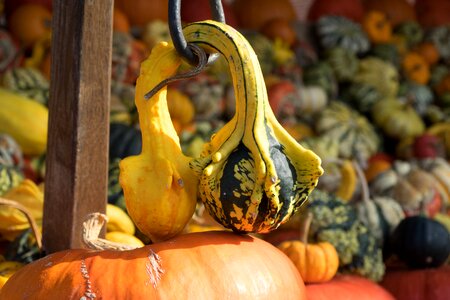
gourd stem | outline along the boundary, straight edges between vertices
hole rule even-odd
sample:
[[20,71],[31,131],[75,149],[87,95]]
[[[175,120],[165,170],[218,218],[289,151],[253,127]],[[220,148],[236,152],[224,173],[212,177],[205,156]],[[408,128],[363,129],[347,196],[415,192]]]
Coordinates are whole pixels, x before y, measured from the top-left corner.
[[300,230],[300,236],[299,240],[304,244],[307,245],[308,243],[308,236],[309,232],[313,217],[313,214],[310,212],[308,212],[305,219],[302,222]]
[[360,166],[357,162],[354,161],[352,162],[360,182],[361,182],[362,194],[362,200],[366,202],[370,201],[370,194],[367,180]]
[[19,203],[15,201],[3,198],[0,197],[0,205],[4,205],[9,206],[16,209],[20,211],[24,214],[28,221],[35,237],[37,245],[40,250],[42,250],[42,236],[38,226],[33,216],[29,210],[26,207]]
[[82,240],[89,249],[98,250],[119,250],[117,251],[132,250],[138,248],[138,247],[120,243],[114,242],[109,241],[105,239],[99,238],[100,233],[102,228],[107,222],[108,218],[105,214],[97,213],[93,213],[88,215],[86,219],[83,223],[83,229]]

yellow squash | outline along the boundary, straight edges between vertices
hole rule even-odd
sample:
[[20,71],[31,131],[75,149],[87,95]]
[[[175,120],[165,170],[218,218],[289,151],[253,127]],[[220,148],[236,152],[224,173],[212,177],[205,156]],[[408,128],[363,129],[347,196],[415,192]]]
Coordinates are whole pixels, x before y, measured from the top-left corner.
[[168,239],[180,233],[192,216],[196,207],[197,184],[197,178],[189,166],[190,158],[182,154],[178,136],[171,121],[166,98],[168,88],[163,88],[149,100],[145,100],[144,95],[163,80],[175,74],[181,62],[180,58],[172,45],[162,42],[153,48],[151,54],[141,65],[140,75],[137,80],[135,102],[139,115],[139,119],[142,135],[142,151],[140,155],[127,157],[120,162],[120,183],[123,189],[128,213],[140,231],[149,237],[155,242]]
[[46,151],[48,123],[48,109],[43,105],[35,101],[2,88],[0,88],[0,132],[11,135],[19,144],[24,154],[29,155],[41,155]]

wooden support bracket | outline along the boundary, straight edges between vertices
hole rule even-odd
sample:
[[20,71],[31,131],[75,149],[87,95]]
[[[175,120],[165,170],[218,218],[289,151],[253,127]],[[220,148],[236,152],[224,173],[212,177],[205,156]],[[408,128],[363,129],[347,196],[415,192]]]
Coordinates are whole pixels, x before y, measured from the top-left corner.
[[46,254],[65,249],[82,247],[81,235],[84,218],[91,212],[105,212],[107,193],[110,87],[111,75],[112,25],[113,0],[53,0],[51,86],[49,105],[49,127],[45,186],[45,198],[43,222],[43,246]]

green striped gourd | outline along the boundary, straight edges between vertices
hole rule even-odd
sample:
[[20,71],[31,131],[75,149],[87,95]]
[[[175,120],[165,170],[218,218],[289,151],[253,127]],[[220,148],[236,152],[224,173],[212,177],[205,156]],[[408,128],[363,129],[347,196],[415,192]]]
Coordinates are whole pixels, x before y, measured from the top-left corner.
[[321,46],[326,49],[332,48],[338,46],[354,53],[361,54],[367,52],[370,47],[370,43],[366,34],[360,25],[342,16],[323,16],[316,22],[316,31]]
[[6,88],[26,97],[37,101],[42,104],[47,105],[49,97],[49,82],[42,73],[38,70],[33,68],[27,67],[20,67],[7,70],[3,76],[3,86]]
[[199,177],[199,195],[209,213],[222,225],[237,232],[269,232],[288,220],[305,201],[316,185],[319,177],[324,172],[320,166],[320,158],[311,151],[305,149],[296,142],[277,121],[270,107],[262,72],[255,53],[245,38],[237,31],[228,25],[212,21],[204,21],[187,25],[184,29],[184,34],[189,42],[195,43],[208,51],[222,53],[227,60],[232,77],[236,100],[236,112],[233,118],[220,129],[205,146],[201,156],[191,161],[191,166]]
[[379,138],[373,127],[366,117],[341,102],[335,101],[329,104],[318,116],[315,126],[317,132],[321,135],[325,135],[338,141],[339,145],[339,156],[343,158],[353,158],[366,160],[378,150],[380,142]]

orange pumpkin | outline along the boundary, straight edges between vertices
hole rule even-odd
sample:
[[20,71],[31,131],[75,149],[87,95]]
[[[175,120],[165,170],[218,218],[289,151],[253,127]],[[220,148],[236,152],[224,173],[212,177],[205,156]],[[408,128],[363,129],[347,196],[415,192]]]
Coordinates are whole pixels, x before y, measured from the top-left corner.
[[116,7],[114,7],[113,14],[113,30],[117,32],[127,32],[127,34],[130,30],[130,23],[127,16],[125,15],[123,11]]
[[422,56],[429,65],[433,65],[437,63],[440,59],[440,55],[438,50],[435,45],[431,42],[424,42],[420,44],[413,50]]
[[84,299],[160,299],[259,299],[273,300],[278,298],[297,300],[306,299],[304,283],[292,262],[275,247],[266,242],[254,237],[227,232],[216,231],[181,235],[167,241],[132,250],[124,251],[109,250],[97,251],[82,249],[61,251],[47,256],[24,267],[13,275],[0,291],[0,299]]
[[17,38],[25,48],[29,48],[35,43],[48,35],[51,31],[51,19],[52,15],[50,11],[42,5],[36,4],[24,4],[16,9],[11,15],[8,20],[8,27],[13,36]]
[[280,39],[289,46],[292,46],[296,40],[296,33],[293,27],[289,21],[283,18],[276,18],[266,22],[262,27],[260,31],[266,36],[272,40]]
[[327,299],[340,300],[394,300],[395,298],[385,289],[376,283],[368,279],[362,277],[351,275],[338,275],[329,282],[316,284],[310,284],[306,285],[306,295],[308,299],[315,300],[323,300]]
[[406,0],[364,0],[364,6],[366,11],[375,10],[383,12],[386,14],[393,27],[394,27],[401,23],[408,21],[412,21],[416,20],[416,14],[413,5]]
[[155,20],[168,21],[168,0],[116,0],[114,2],[118,9],[119,9],[127,16],[132,26],[144,27],[149,21]]
[[420,84],[427,84],[430,78],[430,69],[428,64],[422,56],[417,53],[413,52],[408,52],[404,57],[402,63],[402,69],[405,76],[407,78],[410,80]]
[[313,283],[326,282],[332,279],[335,275],[339,266],[339,256],[334,246],[328,242],[322,242],[315,244],[308,244],[307,238],[312,218],[312,214],[309,214],[303,223],[303,231],[300,236],[300,240],[295,240],[285,241],[278,245],[277,247],[291,259],[299,271],[305,283]]
[[369,11],[365,16],[362,23],[363,28],[367,34],[371,42],[376,44],[381,43],[387,43],[391,41],[392,37],[392,27],[385,13],[377,11]]
[[275,1],[271,0],[235,0],[232,6],[239,23],[242,28],[259,30],[267,21],[277,18],[283,18],[289,21],[296,20],[296,14],[290,0],[279,0]]

